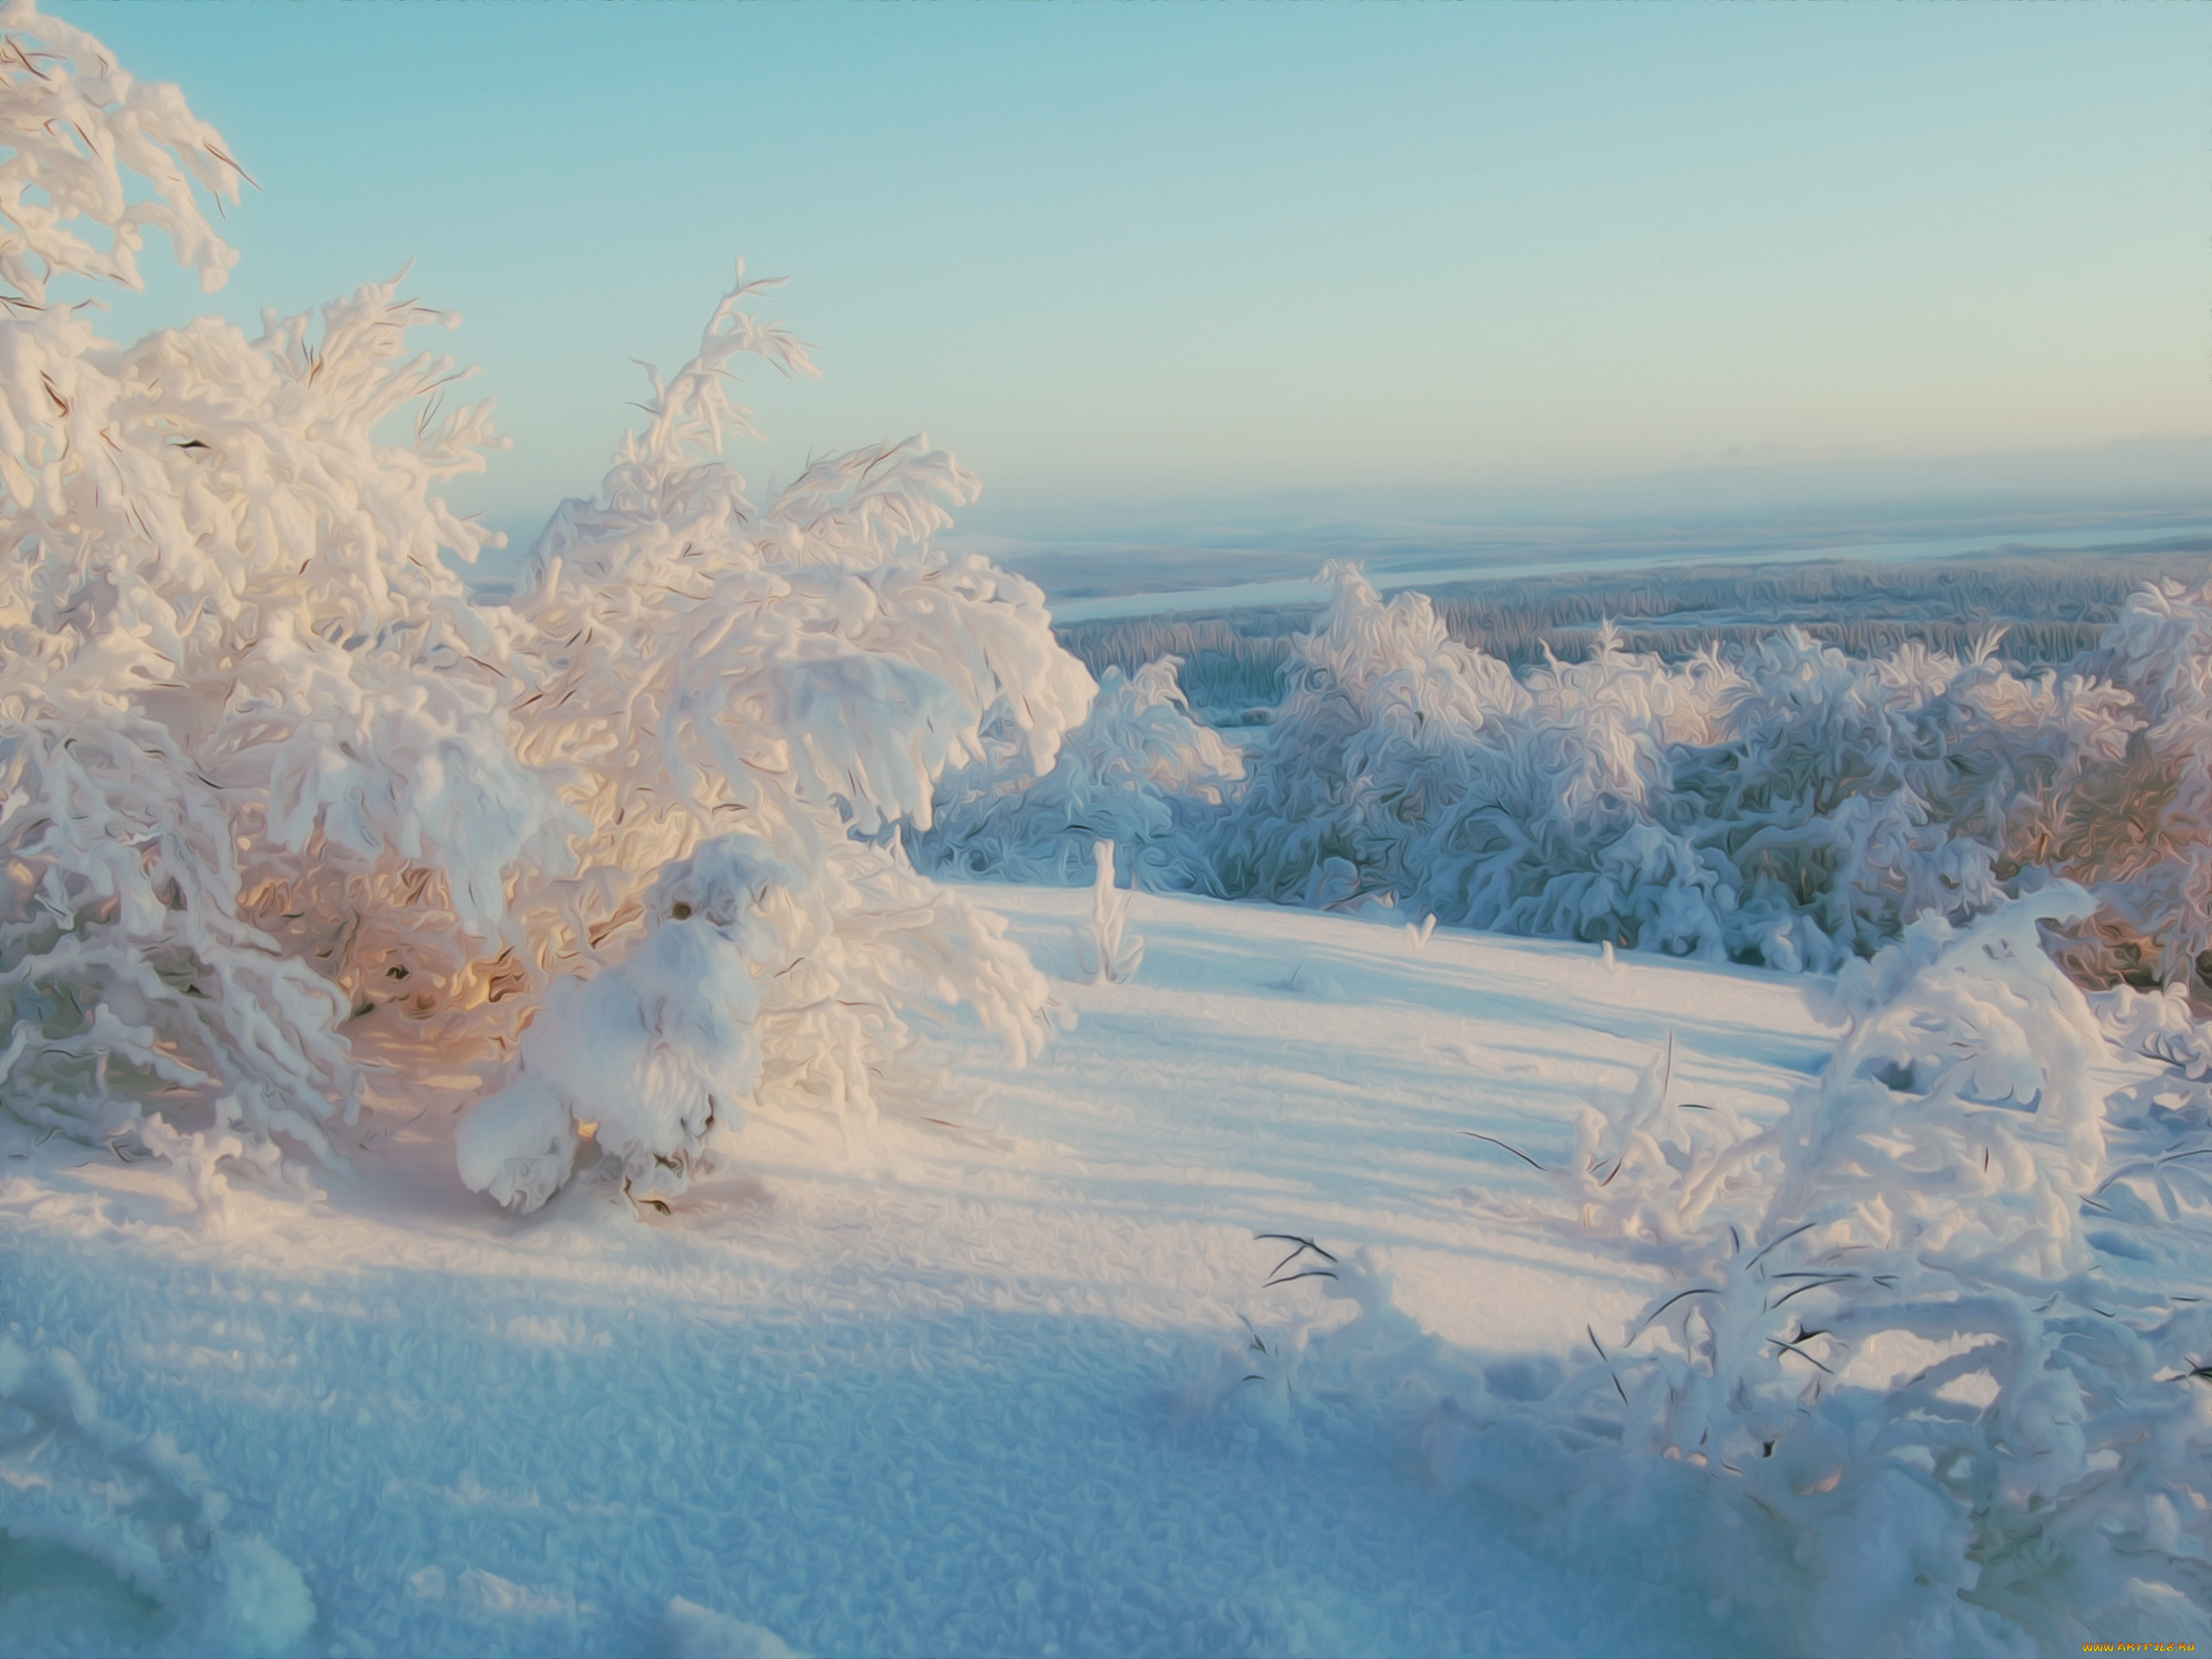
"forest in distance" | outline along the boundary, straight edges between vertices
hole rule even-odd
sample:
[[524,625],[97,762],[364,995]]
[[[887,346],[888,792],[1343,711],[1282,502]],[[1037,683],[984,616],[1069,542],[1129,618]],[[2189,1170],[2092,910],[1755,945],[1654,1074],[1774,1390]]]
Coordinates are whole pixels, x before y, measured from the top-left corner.
[[[1474,580],[1427,587],[1450,637],[1523,669],[1551,652],[1564,661],[1580,661],[1604,621],[1615,623],[1627,648],[1678,661],[1713,645],[1732,654],[1786,626],[1860,657],[1884,653],[1909,640],[1955,654],[1999,628],[1999,655],[2024,668],[2065,662],[2093,645],[2132,592],[2145,581],[2194,577],[2212,556],[2212,539],[2182,536],[2156,549],[2084,554],[2026,553],[1891,564],[1866,562],[1710,566],[1672,564],[1630,575],[1598,569],[1536,578]],[[1127,673],[1167,654],[1181,659],[1180,683],[1194,709],[1217,725],[1262,721],[1275,699],[1290,636],[1311,626],[1316,606],[1265,606],[1211,613],[1058,623],[1056,636],[1096,674],[1110,665]]]

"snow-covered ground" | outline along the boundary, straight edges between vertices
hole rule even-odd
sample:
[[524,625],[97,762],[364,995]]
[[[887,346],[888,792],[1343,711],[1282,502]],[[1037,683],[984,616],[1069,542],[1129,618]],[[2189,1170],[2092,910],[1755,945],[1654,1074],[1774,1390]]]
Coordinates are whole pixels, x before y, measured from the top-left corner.
[[[161,1435],[230,1502],[222,1535],[256,1540],[296,1568],[313,1607],[298,1652],[420,1654],[716,1652],[912,1653],[1692,1652],[1770,1650],[1787,1641],[1649,1569],[1632,1517],[1563,1553],[1528,1548],[1516,1510],[1437,1482],[1406,1423],[1353,1395],[1270,1404],[1243,1357],[1353,1316],[1323,1278],[1262,1287],[1297,1234],[1346,1260],[1359,1245],[1386,1251],[1398,1307],[1509,1391],[1635,1315],[1666,1282],[1496,1219],[1539,1178],[1487,1134],[1548,1165],[1566,1159],[1584,1103],[1624,1093],[1668,1040],[1686,1095],[1768,1118],[1829,1051],[1799,978],[1601,956],[1590,947],[1439,932],[1421,949],[1400,925],[1139,894],[1131,922],[1148,947],[1134,983],[1077,982],[1086,892],[976,888],[1054,982],[1064,1029],[1026,1071],[958,1070],[975,1105],[957,1127],[885,1126],[869,1143],[811,1142],[764,1120],[726,1140],[717,1168],[661,1215],[587,1181],[519,1220],[463,1192],[451,1158],[454,1116],[476,1080],[372,1111],[347,1148],[359,1172],[310,1207],[237,1185],[199,1205],[171,1167],[51,1143],[0,1178],[0,1331],[36,1364],[81,1367],[111,1450]],[[307,1615],[285,1580],[244,1606],[194,1611],[188,1543],[128,1589],[113,1571],[120,1522],[92,1497],[56,1493],[85,1516],[84,1548],[0,1539],[0,1651],[76,1653],[249,1645],[295,1633]]]

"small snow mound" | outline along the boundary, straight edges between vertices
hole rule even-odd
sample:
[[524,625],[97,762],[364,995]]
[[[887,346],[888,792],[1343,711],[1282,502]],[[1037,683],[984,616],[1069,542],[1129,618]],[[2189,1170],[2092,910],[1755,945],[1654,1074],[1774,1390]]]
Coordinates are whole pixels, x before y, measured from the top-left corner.
[[563,979],[550,988],[542,1014],[523,1036],[520,1076],[474,1106],[456,1135],[457,1161],[465,1184],[524,1212],[537,1209],[568,1179],[578,1144],[578,1123],[595,1122],[601,1147],[621,1160],[631,1190],[641,1197],[677,1193],[716,1120],[734,1122],[751,1102],[760,1069],[753,964],[780,950],[791,916],[785,896],[800,879],[752,837],[734,835],[702,844],[692,857],[666,865],[648,896],[650,932],[625,961],[589,980]]
[[456,1158],[461,1179],[469,1190],[486,1192],[504,1205],[525,1212],[538,1209],[569,1177],[578,1144],[569,1106],[544,1083],[528,1075],[478,1103],[461,1124],[456,1135]]
[[305,1637],[315,1618],[315,1603],[296,1567],[263,1540],[224,1530],[231,1501],[165,1433],[140,1435],[104,1414],[99,1395],[73,1354],[56,1347],[31,1349],[0,1336],[0,1531],[22,1544],[53,1546],[96,1564],[159,1606],[195,1648],[216,1654],[277,1654],[291,1649]]
[[792,1649],[772,1631],[678,1597],[669,1602],[664,1622],[677,1659],[798,1659]]
[[202,1644],[211,1652],[231,1654],[276,1654],[292,1649],[306,1636],[315,1619],[315,1603],[298,1567],[260,1537],[219,1537],[215,1542],[218,1592],[211,1597],[202,1632]]

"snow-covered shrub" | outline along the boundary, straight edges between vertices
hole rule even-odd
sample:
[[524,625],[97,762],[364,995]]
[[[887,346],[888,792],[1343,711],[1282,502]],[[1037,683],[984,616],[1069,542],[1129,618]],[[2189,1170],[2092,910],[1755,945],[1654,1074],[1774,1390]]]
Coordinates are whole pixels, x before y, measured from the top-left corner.
[[[2042,936],[2086,918],[2096,900],[2076,885],[2056,884],[1961,927],[1926,915],[1898,941],[1837,976],[1831,1012],[1848,1023],[1826,1067],[1769,1126],[1682,1096],[1662,1052],[1630,1096],[1588,1109],[1571,1164],[1545,1172],[1562,1203],[1532,1217],[1563,1237],[1665,1272],[1671,1286],[1623,1327],[1592,1326],[1580,1360],[1482,1360],[1424,1332],[1393,1304],[1387,1262],[1376,1252],[1294,1254],[1284,1265],[1358,1310],[1350,1325],[1320,1318],[1241,1341],[1212,1387],[1294,1441],[1307,1413],[1351,1403],[1398,1421],[1447,1484],[1474,1484],[1527,1516],[1532,1535],[1581,1556],[1629,1523],[1642,1569],[1672,1577],[1790,1651],[1840,1655],[2070,1652],[2088,1640],[2212,1640],[2212,1305],[2165,1278],[2170,1230],[2212,1221],[2212,1093],[2178,1068],[2135,1106],[2135,1090],[2113,1093],[2097,1012],[2050,957]],[[2142,1034],[2182,1016],[2133,1004],[2110,1011]]]
[[1194,720],[1176,679],[1179,659],[1167,656],[1128,674],[1107,665],[1087,718],[1066,735],[1050,769],[1039,775],[1014,734],[985,733],[986,760],[946,773],[934,806],[935,823],[909,842],[918,867],[933,873],[1058,885],[1075,885],[1090,877],[1091,845],[1103,838],[1117,848],[1135,884],[1155,891],[1211,890],[1212,883],[1205,846],[1209,823],[1243,786],[1245,771],[1242,753]]
[[2212,580],[2194,586],[2168,579],[2139,588],[2084,664],[2132,693],[2138,710],[2133,743],[2056,797],[2041,833],[2043,859],[2094,887],[2106,904],[2103,913],[2074,943],[2069,959],[2083,978],[2108,983],[2126,976],[2177,986],[2212,983]]
[[1452,924],[1824,970],[1879,948],[1925,912],[1961,921],[2004,900],[2000,874],[2045,861],[2050,820],[2082,782],[2123,757],[2139,721],[2127,690],[2089,672],[2019,677],[1993,657],[1993,639],[1965,661],[1909,645],[1879,660],[1857,660],[1788,629],[1733,664],[1709,651],[1677,665],[1625,650],[1608,626],[1580,664],[1548,659],[1521,680],[1494,658],[1450,639],[1429,601],[1408,593],[1384,603],[1356,569],[1331,567],[1336,593],[1312,632],[1294,639],[1287,693],[1247,788],[1221,822],[1212,847],[1216,880],[1228,893],[1313,904],[1381,890]]
[[[1228,894],[1286,903],[1305,902],[1316,874],[1332,857],[1342,860],[1369,885],[1382,887],[1404,875],[1413,842],[1440,812],[1466,793],[1469,755],[1478,750],[1486,727],[1525,712],[1531,701],[1503,664],[1449,639],[1425,596],[1403,593],[1385,605],[1357,569],[1334,563],[1322,572],[1335,589],[1313,632],[1293,638],[1284,698],[1249,785],[1217,830],[1213,853],[1217,879]],[[1458,906],[1437,906],[1447,922],[1464,919]]]
[[[172,88],[138,86],[87,35],[13,0],[0,13],[0,127],[15,149],[1,168],[0,400],[0,1111],[31,1125],[108,1138],[143,1124],[187,1161],[230,1144],[256,1170],[272,1135],[332,1160],[327,1122],[354,1111],[358,1077],[343,1025],[381,1002],[433,1022],[452,1059],[512,1042],[535,1012],[517,1084],[474,1128],[469,1166],[520,1199],[543,1197],[562,1145],[545,1102],[575,1109],[651,1192],[678,1182],[707,1123],[762,1093],[867,1117],[887,1080],[909,1095],[936,1075],[911,1017],[972,1015],[1026,1053],[1046,992],[995,923],[860,836],[928,817],[938,775],[981,756],[986,725],[1041,772],[1092,694],[1089,675],[1053,643],[1038,590],[982,563],[937,554],[930,535],[976,486],[950,457],[917,441],[832,456],[756,511],[718,450],[747,420],[723,388],[740,352],[807,371],[800,343],[745,311],[743,281],[714,315],[697,359],[654,395],[647,427],[625,437],[601,498],[556,512],[509,609],[475,605],[452,571],[486,539],[434,493],[494,443],[485,408],[435,409],[453,364],[407,347],[411,328],[454,321],[372,283],[312,318],[267,316],[258,336],[209,319],[118,348],[48,290],[65,276],[133,281],[143,231],[160,227],[212,283],[232,257],[201,217],[191,181],[234,194],[238,171]],[[413,404],[410,441],[380,442],[378,430]],[[605,988],[556,984],[606,968]]]
[[564,503],[532,550],[511,604],[530,693],[514,704],[518,753],[559,779],[563,802],[582,825],[573,871],[534,880],[518,898],[526,976],[538,985],[597,973],[581,987],[556,983],[522,1046],[517,1080],[476,1108],[461,1141],[465,1179],[527,1209],[565,1178],[578,1127],[591,1122],[639,1193],[677,1190],[709,1128],[765,1100],[865,1125],[881,1107],[886,1083],[911,1103],[938,1087],[939,1065],[911,1018],[946,1024],[963,1008],[1022,1058],[1040,1037],[1046,986],[996,919],[917,875],[887,832],[906,819],[927,830],[938,781],[946,768],[982,759],[987,726],[1043,772],[1092,696],[1090,675],[1054,642],[1039,589],[982,562],[937,551],[931,536],[976,486],[950,457],[918,439],[823,459],[759,509],[719,452],[726,436],[751,428],[725,390],[732,358],[750,352],[793,372],[812,372],[800,341],[747,312],[741,269],[690,365],[654,394],[645,429],[626,434],[599,499]]
[[327,1155],[323,1121],[350,1106],[353,1083],[340,1023],[423,959],[445,963],[450,995],[502,947],[506,879],[527,853],[557,857],[557,804],[507,748],[502,723],[513,684],[499,629],[471,605],[442,556],[473,558],[485,537],[431,493],[439,479],[481,467],[491,430],[480,408],[419,418],[410,443],[378,442],[378,424],[454,378],[451,363],[407,351],[410,329],[449,320],[372,284],[313,318],[267,316],[258,336],[209,319],[118,347],[95,334],[85,307],[51,302],[50,284],[85,276],[137,283],[135,256],[146,228],[162,228],[211,286],[232,260],[201,215],[190,181],[234,195],[239,172],[173,87],[138,86],[84,32],[15,3],[1,11],[0,121],[13,148],[0,200],[10,224],[0,271],[17,287],[0,326],[0,1000],[7,1026],[4,1110],[20,1119],[96,1136],[129,1129],[152,1096],[172,1118],[223,1119],[257,1141],[275,1132]]
[[2081,887],[2060,884],[1959,929],[1931,914],[1836,981],[1834,1010],[1852,1021],[1827,1067],[1777,1122],[1761,1130],[1671,1096],[1659,1063],[1625,1104],[1587,1114],[1573,1166],[1553,1176],[1570,1207],[1554,1224],[1665,1268],[1678,1287],[1608,1342],[1592,1333],[1597,1363],[1542,1408],[1551,1423],[1602,1410],[1621,1421],[1618,1449],[1578,1455],[1681,1460],[1721,1477],[1720,1500],[1781,1523],[1812,1609],[1808,1637],[1821,1651],[2037,1651],[2139,1629],[2149,1608],[2202,1631],[2212,1598],[2203,1491],[2212,1467],[2212,1410],[2192,1379],[2212,1331],[2202,1305],[2104,1268],[2083,1225],[2083,1205],[2112,1211],[2134,1165],[2112,1166],[2107,1137],[2133,1133],[2173,1145],[2174,1124],[2112,1127],[2094,1072],[2107,1052],[2096,1016],[2041,946],[2039,929],[2079,922],[2095,903]]
[[537,1208],[565,1179],[577,1147],[577,1123],[595,1122],[601,1147],[622,1160],[627,1190],[644,1199],[680,1191],[708,1129],[752,1096],[760,1076],[756,972],[788,967],[796,956],[796,902],[808,887],[798,872],[767,855],[751,837],[734,834],[702,845],[695,855],[668,866],[646,897],[648,933],[623,962],[589,978],[556,981],[521,1043],[520,1077],[476,1106],[461,1126],[456,1147],[465,1183],[518,1209]]
[[2055,797],[2093,767],[2121,755],[2135,722],[2127,693],[2094,677],[2048,671],[2024,679],[1995,658],[1993,636],[1965,661],[1909,644],[1883,659],[1856,659],[1791,629],[1766,639],[1739,664],[1743,678],[1719,741],[1683,753],[1676,766],[1677,820],[1720,862],[1742,909],[1735,928],[1774,965],[1831,968],[1848,954],[1870,955],[1924,911],[1961,919],[2002,901],[1997,862],[2040,863],[2038,828]]
[[1678,669],[1621,650],[1608,632],[1585,664],[1549,663],[1522,684],[1502,663],[1449,639],[1427,599],[1408,592],[1384,603],[1356,569],[1330,567],[1335,594],[1313,632],[1294,640],[1289,689],[1248,787],[1216,840],[1218,879],[1230,893],[1316,903],[1318,874],[1337,860],[1356,874],[1351,895],[1383,890],[1451,925],[1632,942],[1718,957],[1726,945],[1720,873],[1699,849],[1653,816],[1669,790],[1671,746],[1709,738],[1734,681],[1710,656]]

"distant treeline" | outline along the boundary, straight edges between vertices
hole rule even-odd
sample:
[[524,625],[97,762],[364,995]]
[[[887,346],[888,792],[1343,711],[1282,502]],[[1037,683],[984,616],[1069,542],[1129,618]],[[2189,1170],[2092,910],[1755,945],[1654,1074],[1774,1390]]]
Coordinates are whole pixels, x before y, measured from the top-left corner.
[[[1564,575],[1439,586],[1429,590],[1452,637],[1520,668],[1542,660],[1547,649],[1563,661],[1582,661],[1599,626],[1611,619],[1630,649],[1678,662],[1711,645],[1732,658],[1789,625],[1855,656],[1882,656],[1910,641],[1963,656],[1993,629],[2005,628],[1998,656],[2021,668],[2066,662],[2095,643],[2128,596],[2145,582],[2168,576],[2202,582],[2212,546],[2126,555],[2018,556],[1943,562],[1687,568],[1599,576]],[[1179,680],[1194,709],[1218,719],[1276,701],[1290,636],[1313,626],[1313,607],[1273,607],[1185,618],[1144,618],[1065,625],[1056,630],[1063,643],[1096,673],[1110,664],[1129,672],[1166,654],[1184,659]]]

